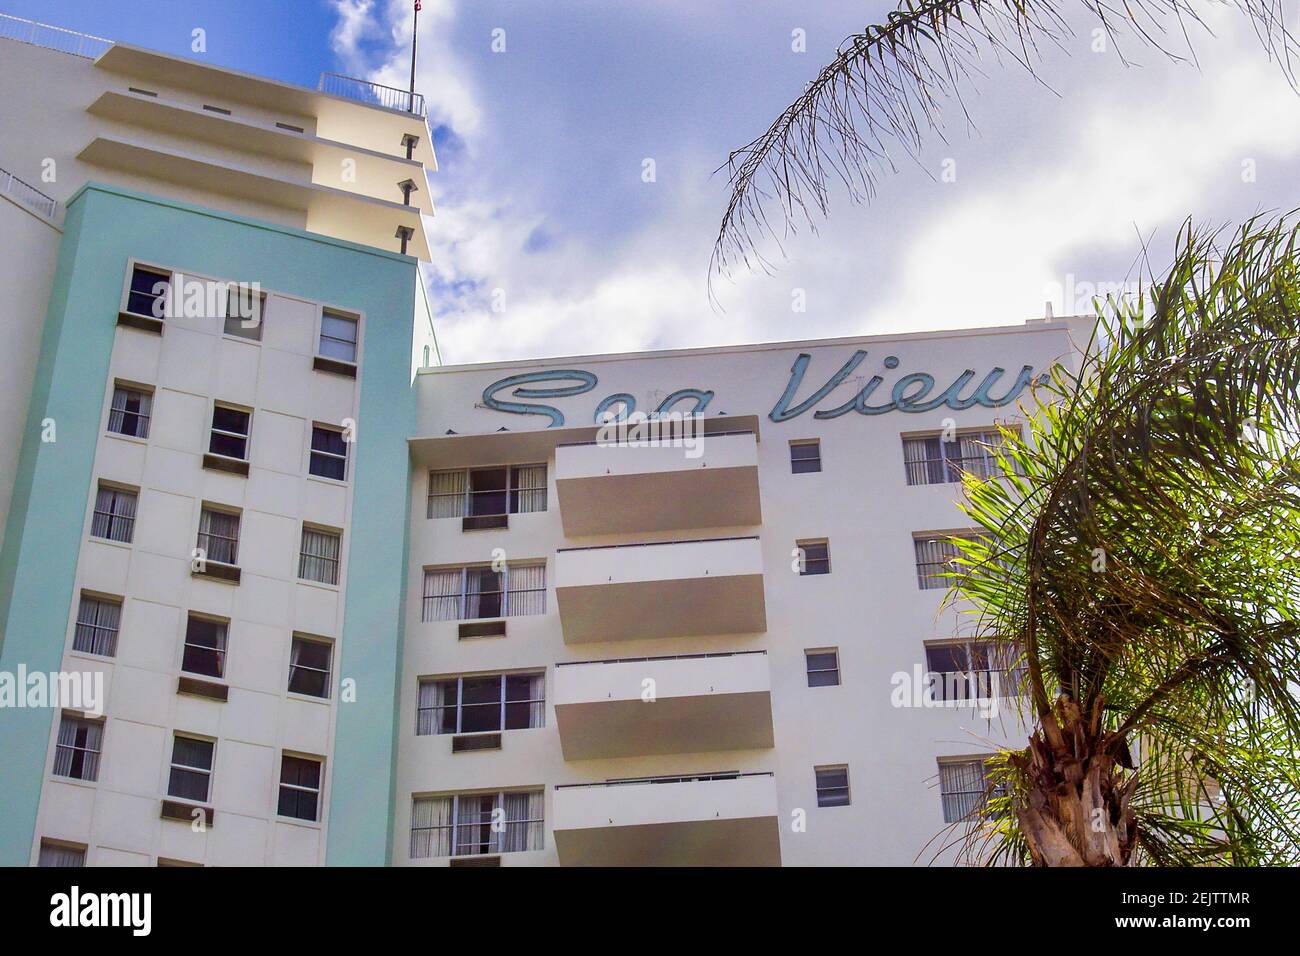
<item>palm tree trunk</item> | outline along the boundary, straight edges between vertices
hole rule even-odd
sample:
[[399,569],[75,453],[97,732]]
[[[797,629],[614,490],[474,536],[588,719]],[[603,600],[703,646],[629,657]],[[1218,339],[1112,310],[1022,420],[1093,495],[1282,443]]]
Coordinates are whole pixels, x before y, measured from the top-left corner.
[[1130,765],[1126,744],[1101,728],[1102,701],[1095,701],[1087,714],[1067,695],[1062,695],[1031,737],[1027,748],[1016,761],[1026,773],[1030,784],[1017,813],[1034,865],[1048,867],[1108,867],[1129,865],[1136,842],[1136,818],[1129,805],[1138,779],[1134,773],[1125,781],[1122,767]]

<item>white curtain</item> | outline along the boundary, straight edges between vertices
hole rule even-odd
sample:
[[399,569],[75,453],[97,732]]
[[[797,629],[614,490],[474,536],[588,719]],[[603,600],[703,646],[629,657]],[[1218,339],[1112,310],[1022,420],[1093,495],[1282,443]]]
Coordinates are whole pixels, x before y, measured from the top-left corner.
[[411,858],[443,857],[452,855],[452,815],[453,797],[416,797],[413,806],[411,833]]
[[43,867],[83,867],[85,863],[85,852],[84,848],[67,847],[42,842],[38,866]]
[[509,565],[508,570],[508,595],[505,613],[510,616],[540,614],[545,612],[546,584],[544,563],[535,565]]
[[938,438],[910,438],[903,441],[903,450],[907,484],[912,485],[921,485],[931,483],[929,459],[939,457]]
[[951,580],[943,575],[950,570],[949,562],[956,557],[956,547],[946,538],[923,538],[914,540],[919,583],[923,589],[947,587]]
[[508,610],[503,604],[506,595],[501,594],[503,574],[488,568],[469,568],[466,575],[465,619],[473,619],[503,616]]
[[950,823],[964,819],[982,805],[985,799],[987,785],[985,764],[982,760],[940,763],[940,785],[945,821]]
[[429,476],[429,487],[427,509],[427,518],[461,517],[466,514],[467,471],[457,471],[430,471]]
[[133,526],[136,510],[136,494],[111,488],[100,488],[97,493],[95,512],[92,523],[92,536],[117,541],[130,542],[132,538]]
[[333,585],[338,583],[338,567],[340,548],[340,536],[333,533],[311,529],[304,527],[302,537],[302,545],[299,574],[300,578]]
[[148,427],[151,410],[152,396],[146,392],[139,392],[123,388],[116,388],[112,399],[109,423],[109,431],[144,438],[148,437]]
[[454,852],[458,855],[487,853],[492,851],[497,844],[492,828],[492,812],[496,805],[496,794],[462,795],[457,800],[457,810],[455,846]]
[[80,772],[75,774],[76,778],[91,781],[97,780],[98,766],[102,735],[102,725],[97,722],[80,720],[68,717],[62,717],[59,730],[53,774],[60,776],[72,776],[78,753],[82,754]]
[[546,511],[547,505],[547,487],[546,464],[539,465],[519,466],[513,469],[514,486],[517,490],[517,512],[526,513]]
[[502,852],[537,850],[544,848],[544,832],[543,813],[544,791],[531,791],[519,793],[506,793],[504,797],[505,827],[500,846]]
[[462,569],[446,569],[444,570],[426,570],[424,580],[422,614],[422,622],[436,621],[456,620],[461,617],[460,609],[461,603]]
[[233,565],[237,563],[237,553],[239,522],[239,515],[205,509],[201,513],[198,547],[204,550],[207,560]]
[[83,597],[80,602],[77,623],[74,635],[74,650],[104,656],[114,656],[120,620],[121,606],[114,603],[93,598]]
[[426,680],[420,682],[417,721],[417,735],[429,735],[442,733],[444,709],[448,706],[449,690],[456,685],[455,681]]
[[962,468],[982,478],[987,478],[995,473],[994,449],[1001,445],[1001,433],[995,432],[980,432],[959,436],[960,456],[962,460]]

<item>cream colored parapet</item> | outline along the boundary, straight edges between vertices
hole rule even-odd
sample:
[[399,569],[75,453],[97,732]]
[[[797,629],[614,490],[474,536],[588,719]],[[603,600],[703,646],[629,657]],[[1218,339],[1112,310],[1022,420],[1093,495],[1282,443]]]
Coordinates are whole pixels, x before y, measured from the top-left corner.
[[556,553],[556,596],[566,643],[720,634],[757,633],[766,630],[761,546],[757,536],[564,549]]
[[771,685],[767,653],[760,651],[560,664],[555,671],[554,704],[565,760],[772,748],[773,744]]
[[771,773],[744,774],[728,773],[556,787],[553,804],[553,831],[560,864],[570,866],[777,866],[781,861],[776,784]]

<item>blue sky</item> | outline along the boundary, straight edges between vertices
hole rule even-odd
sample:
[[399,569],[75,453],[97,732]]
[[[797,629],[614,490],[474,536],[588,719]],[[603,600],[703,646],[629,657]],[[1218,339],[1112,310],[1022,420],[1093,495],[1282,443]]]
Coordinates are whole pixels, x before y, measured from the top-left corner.
[[[418,87],[429,103],[441,165],[431,184],[439,212],[428,222],[435,259],[426,271],[437,309],[444,360],[455,362],[1016,323],[1041,314],[1049,298],[1058,312],[1086,309],[1089,289],[1130,279],[1143,236],[1161,263],[1183,218],[1230,223],[1258,211],[1294,207],[1300,151],[1300,101],[1237,13],[1205,4],[1204,12],[1216,35],[1195,38],[1199,67],[1133,48],[1136,66],[1124,67],[1114,49],[1095,50],[1090,20],[1072,16],[1077,35],[1044,56],[1044,89],[1013,68],[989,62],[978,94],[967,101],[978,128],[968,129],[951,109],[945,139],[929,138],[918,168],[903,157],[870,207],[837,202],[816,237],[804,232],[788,242],[773,274],[740,274],[720,286],[720,311],[706,299],[708,257],[727,194],[725,177],[713,171],[793,99],[843,38],[892,8],[875,0],[712,0],[423,0]],[[188,56],[191,29],[206,29],[210,61],[311,86],[321,70],[336,70],[404,86],[409,65],[410,0],[225,0],[69,0],[60,4],[0,0],[2,11]],[[807,53],[790,49],[794,29],[806,31]],[[655,160],[655,182],[641,180],[644,160]],[[956,181],[939,176],[947,160],[956,165]]]

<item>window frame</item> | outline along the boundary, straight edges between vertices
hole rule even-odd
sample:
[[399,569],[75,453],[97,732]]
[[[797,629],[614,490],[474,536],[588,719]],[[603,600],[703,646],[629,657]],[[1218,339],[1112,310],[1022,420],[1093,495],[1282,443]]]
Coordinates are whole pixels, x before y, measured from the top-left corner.
[[161,294],[170,297],[174,296],[175,276],[176,270],[149,262],[130,258],[127,263],[121,296],[119,302],[119,311],[127,314],[165,323],[168,318],[166,307],[162,316],[153,315],[152,309],[148,312],[138,312],[131,308],[131,296],[136,295],[153,295],[152,301],[155,302],[162,296],[133,290],[134,275],[137,270],[152,273],[161,279],[165,276],[168,286],[167,293]]
[[[301,524],[298,570],[298,582],[313,584],[334,588],[340,587],[343,558],[344,551],[342,546],[343,530],[305,521]],[[324,555],[308,554],[305,549],[308,533],[333,537],[337,543],[337,556],[332,559]],[[333,580],[322,580],[305,575],[308,560],[319,562],[326,566],[333,564]]]
[[[500,590],[491,592],[478,591],[473,594],[499,593],[501,597],[498,614],[467,618],[468,604],[471,594],[468,590],[468,576],[470,571],[493,570],[488,563],[452,566],[425,566],[422,584],[421,599],[421,623],[493,620],[547,613],[546,596],[548,588],[546,567],[548,562],[542,560],[526,560],[515,562],[506,562],[502,570],[496,573],[501,575]],[[460,588],[457,596],[459,617],[451,618],[429,617],[429,602],[451,597],[451,594],[426,595],[428,577],[432,574],[460,571]],[[510,587],[510,573],[512,568],[518,569],[539,567],[543,569],[541,587],[512,591]],[[517,613],[512,609],[511,594],[541,594],[541,609],[535,612]]]
[[[83,589],[79,592],[73,622],[72,640],[70,649],[72,653],[88,655],[100,659],[115,659],[117,647],[120,638],[125,607],[123,597]],[[103,605],[115,606],[118,610],[117,628],[111,631],[111,637],[108,642],[110,652],[102,654],[93,650],[85,650],[77,647],[78,633],[83,624],[81,617],[83,605],[88,601]],[[97,639],[99,632],[109,632],[107,627],[98,623],[99,616],[96,612],[96,623],[86,622],[85,626],[89,627]],[[91,644],[95,644],[96,640],[92,639]]]
[[[217,740],[201,735],[173,730],[173,746],[168,765],[167,786],[166,790],[168,798],[184,801],[198,805],[206,804],[211,802]],[[175,742],[181,738],[192,741],[209,744],[210,765],[206,768],[176,763]],[[202,774],[206,780],[205,796],[200,800],[172,792],[172,774],[178,770],[184,773]]]
[[[325,757],[293,751],[281,751],[281,765],[277,784],[276,817],[281,820],[292,820],[300,824],[308,823],[320,824],[323,814],[325,771]],[[296,760],[316,764],[317,784],[314,788],[307,786],[285,782],[285,760]],[[305,793],[314,795],[314,816],[309,818],[283,813],[281,807],[285,788],[299,794]]]
[[[945,824],[972,822],[978,818],[986,818],[989,813],[987,806],[990,798],[1004,796],[1006,791],[1003,786],[989,786],[989,762],[994,755],[990,754],[976,754],[952,757],[938,757],[937,762],[939,770],[938,779],[941,802],[941,810]],[[981,765],[980,778],[984,785],[981,790],[957,790],[945,791],[944,786],[945,781],[944,768],[949,767],[956,767],[975,764]],[[961,815],[952,815],[955,811],[950,809],[950,802],[956,800],[963,803],[967,799],[975,796],[975,800]]]
[[[852,806],[851,791],[851,783],[848,764],[815,765],[814,772],[815,795],[818,808],[832,808],[848,806]],[[832,774],[842,772],[844,776],[844,782],[842,786],[836,785],[823,785],[822,780],[822,774]],[[843,802],[823,802],[824,794],[836,794],[843,791]],[[836,799],[829,795],[826,799]]]
[[[203,562],[228,567],[238,567],[240,541],[242,536],[242,509],[204,500],[200,502],[199,519],[194,538],[196,550],[203,550]],[[205,511],[231,516],[236,519],[236,527],[232,545],[232,560],[228,562],[217,560],[211,556],[211,550],[203,546],[203,515]],[[218,536],[218,540],[226,541],[226,538]],[[214,537],[209,533],[208,538]]]
[[[952,580],[944,575],[952,569],[952,561],[961,555],[951,540],[955,538],[974,539],[979,533],[978,529],[967,528],[953,531],[913,533],[914,553],[914,565],[917,583],[920,590],[945,590],[951,586]],[[939,562],[931,561],[922,562],[920,550],[922,543],[938,542],[945,547],[951,546],[952,555]],[[924,569],[941,569],[927,573]]]
[[[247,464],[251,462],[251,434],[254,409],[235,403],[218,400],[214,400],[211,406],[206,454],[225,460],[241,462]],[[217,427],[216,417],[220,409],[246,416],[246,433],[240,433]],[[243,458],[213,450],[213,441],[218,437],[243,441]]]
[[[359,367],[361,356],[362,330],[363,314],[351,310],[322,303],[317,311],[316,332],[313,345],[313,357],[355,368]],[[351,360],[327,354],[323,351],[322,346],[326,338],[332,341],[345,341],[332,336],[325,336],[325,318],[328,313],[330,317],[351,321],[355,330],[355,337],[351,342],[353,356]]]
[[87,866],[88,854],[88,845],[71,841],[42,837],[38,845],[36,866],[48,868],[41,861],[47,848],[53,850],[78,851],[81,856],[81,862],[77,865],[83,868]]
[[[320,422],[312,421],[308,447],[308,477],[339,483],[346,483],[348,478],[350,458],[348,451],[349,442],[346,429]],[[344,450],[341,454],[315,447],[315,435],[317,430],[341,436]],[[342,478],[313,471],[313,467],[318,455],[329,460],[342,462]]]
[[[983,481],[1003,476],[997,465],[992,445],[1001,445],[1002,438],[999,428],[1006,428],[1023,435],[1018,424],[996,422],[990,427],[979,426],[956,429],[952,443],[943,439],[943,430],[900,434],[906,485],[910,487],[932,486],[959,483],[963,472],[970,471]],[[908,442],[927,441],[938,439],[938,458],[927,457],[909,461],[907,456]],[[977,458],[948,454],[948,447],[955,444],[960,450],[960,442],[963,438],[976,440],[982,450]],[[937,481],[929,480],[931,465],[936,465],[945,478]],[[913,481],[914,474],[918,468],[927,480]],[[979,461],[979,469],[966,468],[966,462]]]
[[226,306],[224,311],[222,333],[223,337],[234,339],[245,342],[261,344],[263,339],[266,308],[269,296],[267,292],[259,290],[257,297],[257,324],[251,328],[256,330],[256,335],[246,335],[239,331],[230,331],[229,324],[232,319],[239,320],[238,328],[242,329],[243,316],[230,314],[232,301],[236,301],[235,294],[242,293],[242,288],[238,282],[227,282],[226,287]]
[[[449,859],[497,855],[512,852],[537,852],[545,849],[545,788],[532,787],[519,789],[505,789],[494,791],[471,791],[412,795],[412,821],[409,827],[408,855],[410,859]],[[457,839],[457,832],[461,825],[460,800],[464,798],[492,797],[495,801],[494,809],[504,810],[506,796],[519,796],[541,794],[542,817],[515,821],[503,820],[502,830],[498,833],[490,828],[488,842],[463,844]],[[414,809],[417,801],[449,798],[452,802],[449,823],[444,826],[418,827],[414,825]],[[451,853],[447,855],[430,854],[417,856],[414,852],[416,832],[449,830],[449,845]],[[521,850],[506,849],[503,844],[509,825],[524,825],[526,834],[531,834],[533,824],[538,824],[539,846],[526,846]],[[471,852],[457,852],[462,845],[485,848]],[[483,827],[481,822],[472,826]],[[526,838],[525,844],[532,842]]]
[[[823,469],[823,462],[820,437],[809,439],[793,439],[789,440],[791,474],[806,474],[821,473]],[[799,447],[814,447],[817,455],[805,458],[797,458],[794,450]],[[817,467],[800,469],[796,465],[807,462],[815,462]]]
[[[180,668],[181,673],[204,679],[221,681],[225,679],[229,649],[230,629],[230,619],[191,611],[186,614],[185,629],[182,639],[182,648]],[[218,626],[219,644],[215,646],[190,643],[190,625],[194,620]],[[217,673],[213,674],[200,670],[187,669],[186,659],[191,648],[201,655],[212,654],[217,662]]]
[[[840,655],[837,647],[821,647],[804,649],[806,678],[808,682],[807,686],[811,689],[825,687],[838,686],[842,685]],[[819,655],[829,655],[834,656],[834,668],[813,668],[811,657]],[[826,684],[813,684],[813,674],[833,673],[835,677],[834,683]]]
[[[815,538],[811,539],[796,539],[795,546],[800,552],[800,563],[799,576],[812,576],[829,575],[832,569],[828,538]],[[826,570],[809,570],[810,564],[807,554],[808,546],[820,546],[825,548],[825,559],[814,559],[819,563],[824,560]]]
[[[106,730],[106,718],[88,717],[81,713],[62,710],[60,714],[59,728],[56,732],[53,764],[51,768],[51,775],[61,780],[73,780],[83,783],[97,783],[103,750],[103,740]],[[61,728],[65,722],[81,725],[99,727],[99,748],[95,749],[88,746],[66,745],[59,743],[58,739],[61,734]],[[57,769],[59,762],[60,752],[70,749],[74,752],[70,763],[74,763],[80,753],[83,772],[88,762],[92,762],[92,770],[90,774],[59,773]]]
[[[151,386],[115,378],[108,396],[107,411],[104,428],[106,434],[130,441],[148,442],[151,430],[154,407],[156,400],[156,390]],[[134,416],[138,426],[143,421],[143,435],[117,430],[112,427],[115,412],[114,399],[119,391],[136,394],[147,401],[149,410],[132,412],[122,409],[123,424],[127,416]]]
[[[544,729],[546,725],[546,669],[495,673],[450,675],[422,677],[417,680],[416,736],[440,736],[483,733],[503,733],[509,731]],[[491,702],[465,704],[464,685],[466,680],[481,681],[499,677],[496,705],[498,709],[498,727],[479,730],[463,730],[465,707],[482,708],[492,706]],[[456,682],[456,704],[427,707],[420,706],[420,692],[425,685],[431,683],[447,683]],[[541,697],[518,700],[510,700],[507,695],[508,677],[532,678],[541,676]],[[530,709],[530,725],[526,727],[506,727],[507,707],[511,705],[528,705]],[[451,707],[455,708],[455,730],[442,731],[441,712]],[[431,732],[421,731],[422,717],[426,712],[433,713],[432,725],[435,729]],[[540,723],[535,725],[531,723],[531,712],[534,705],[539,705]]]
[[[547,462],[530,461],[519,463],[484,465],[461,468],[429,468],[426,474],[426,519],[434,520],[505,515],[543,513],[550,510],[550,495],[549,491],[550,469]],[[500,490],[473,491],[473,473],[505,470],[506,478],[504,488]],[[502,512],[477,512],[473,511],[474,495],[499,494],[503,496],[506,510]],[[460,474],[463,479],[463,490],[459,492],[434,493],[434,475]],[[517,473],[523,469],[542,469],[542,483],[538,486],[523,486],[516,484]],[[454,514],[434,515],[434,503],[437,498],[455,500],[458,496],[461,500],[460,505]],[[521,492],[540,493],[544,507],[525,510],[520,509]]]
[[[1007,686],[998,688],[1002,697],[1016,696],[1020,694],[1025,670],[1014,665],[1015,656],[1009,646],[1002,642],[972,638],[952,638],[923,642],[925,670],[931,700],[937,702],[959,704],[965,702],[974,703],[982,699],[978,694],[972,694],[969,679],[972,675],[985,675],[986,687],[992,692],[991,674],[998,674],[1008,681]],[[930,651],[961,647],[966,669],[954,671],[937,671],[930,668]],[[960,673],[968,678],[955,696],[948,696],[948,689],[959,690],[956,684],[945,679],[929,680],[931,674],[942,676]],[[991,665],[1005,662],[1006,666],[972,667],[977,661],[972,652],[977,646],[983,648],[986,655],[985,661]],[[981,689],[977,679],[976,690]]]
[[[286,684],[286,694],[315,701],[330,700],[332,696],[333,663],[335,643],[332,639],[294,631],[291,636],[288,676]],[[323,670],[309,665],[293,663],[293,650],[296,643],[312,644],[324,646],[328,652],[327,667]],[[317,695],[292,688],[295,669],[308,671],[324,675],[323,695]]]
[[[139,512],[139,488],[100,479],[96,484],[94,495],[91,505],[91,517],[89,537],[96,541],[127,545],[133,544],[134,528]],[[117,496],[129,496],[135,503],[135,510],[131,516],[123,516],[115,511],[101,512],[99,508],[99,498],[103,492],[109,492],[114,496],[113,501],[117,502]],[[95,534],[95,528],[101,515],[106,517],[106,535]],[[126,537],[115,537],[111,534],[115,526],[126,524]]]

